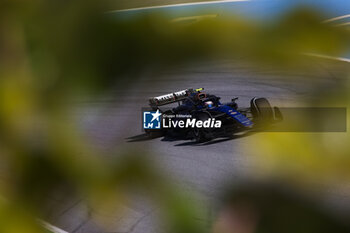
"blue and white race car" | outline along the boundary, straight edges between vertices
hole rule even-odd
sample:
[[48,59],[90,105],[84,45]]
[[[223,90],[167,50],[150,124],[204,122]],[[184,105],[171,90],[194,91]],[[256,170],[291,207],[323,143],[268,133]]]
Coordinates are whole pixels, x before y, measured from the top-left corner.
[[[236,133],[255,129],[265,127],[271,124],[282,120],[282,114],[278,107],[272,107],[266,98],[259,98],[255,97],[251,99],[249,108],[239,108],[236,102],[237,98],[233,98],[229,103],[220,103],[220,97],[211,94],[205,93],[203,88],[198,89],[188,89],[156,97],[149,98],[149,104],[153,111],[162,112],[163,124],[162,129],[145,129],[145,132],[151,137],[155,137],[166,136],[187,139],[193,139],[198,142],[202,142],[209,141],[215,138],[222,137],[231,137]],[[179,124],[179,122],[167,125],[167,121],[171,122],[181,121],[184,116],[188,118],[186,123]],[[178,102],[178,106],[161,110],[162,106],[173,104]],[[208,122],[207,127],[203,127],[205,122]],[[196,124],[196,121],[200,121],[200,124]],[[215,122],[216,127],[213,127]]]

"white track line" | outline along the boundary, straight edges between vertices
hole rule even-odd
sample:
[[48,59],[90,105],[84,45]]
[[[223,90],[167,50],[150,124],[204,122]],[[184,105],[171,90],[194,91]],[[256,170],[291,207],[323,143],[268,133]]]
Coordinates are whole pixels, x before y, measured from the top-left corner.
[[339,61],[346,62],[350,63],[350,59],[348,58],[336,57],[324,55],[315,54],[311,53],[304,53],[304,55],[316,57],[327,59]]
[[157,9],[174,7],[191,6],[201,5],[222,3],[237,2],[247,2],[252,0],[219,0],[217,1],[208,1],[198,2],[186,3],[174,4],[164,5],[145,7],[133,8],[129,9],[117,10],[107,12],[107,13],[120,12],[136,11],[140,10]]
[[41,225],[48,230],[54,233],[69,233],[65,231],[46,222],[41,220],[38,220]]
[[350,18],[350,14],[348,14],[346,15],[340,16],[333,18],[323,21],[325,23],[331,22],[347,18]]

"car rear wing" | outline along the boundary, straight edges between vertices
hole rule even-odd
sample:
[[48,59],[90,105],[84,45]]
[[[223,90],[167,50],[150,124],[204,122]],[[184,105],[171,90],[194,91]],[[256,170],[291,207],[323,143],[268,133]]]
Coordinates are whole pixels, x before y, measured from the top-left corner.
[[156,97],[153,97],[149,99],[150,106],[152,107],[156,107],[165,105],[181,101],[185,99],[189,96],[194,93],[197,93],[203,90],[204,90],[204,88],[200,88],[198,89],[187,89],[180,91],[179,91]]

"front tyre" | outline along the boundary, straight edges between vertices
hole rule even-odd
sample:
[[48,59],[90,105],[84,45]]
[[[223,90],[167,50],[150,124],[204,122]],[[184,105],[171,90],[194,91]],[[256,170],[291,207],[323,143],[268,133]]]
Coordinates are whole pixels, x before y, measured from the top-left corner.
[[268,123],[273,121],[274,119],[274,114],[273,109],[270,104],[268,100],[265,98],[256,98],[256,97],[251,100],[251,112],[253,116],[254,121],[257,122],[262,123],[260,122]]

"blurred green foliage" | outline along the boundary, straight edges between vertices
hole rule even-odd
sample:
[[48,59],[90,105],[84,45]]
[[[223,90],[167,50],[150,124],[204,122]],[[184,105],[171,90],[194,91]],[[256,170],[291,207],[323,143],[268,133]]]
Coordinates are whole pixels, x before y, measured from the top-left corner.
[[224,195],[226,195],[223,209],[214,225],[214,233],[240,233],[257,232],[255,233],[300,232],[304,233],[311,232],[324,233],[333,231],[340,232],[349,232],[349,226],[347,220],[339,220],[332,215],[329,210],[312,199],[298,190],[290,187],[288,183],[280,182],[248,182],[234,185],[231,190]]

